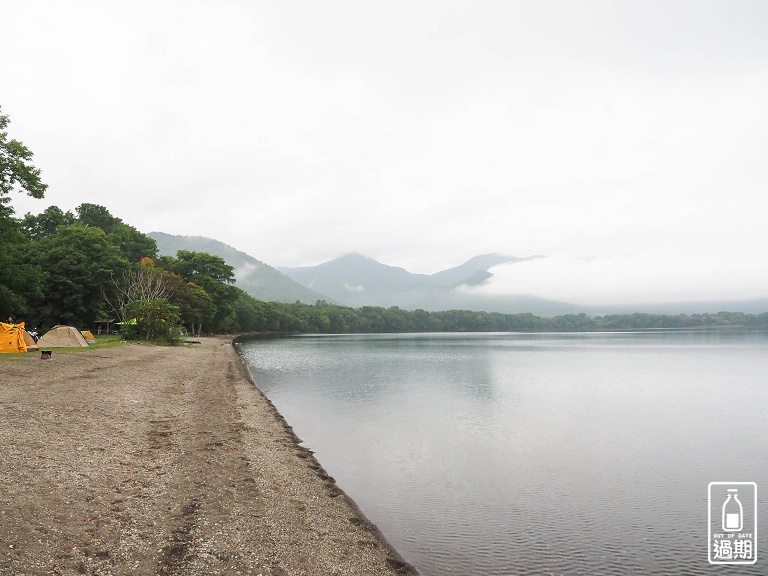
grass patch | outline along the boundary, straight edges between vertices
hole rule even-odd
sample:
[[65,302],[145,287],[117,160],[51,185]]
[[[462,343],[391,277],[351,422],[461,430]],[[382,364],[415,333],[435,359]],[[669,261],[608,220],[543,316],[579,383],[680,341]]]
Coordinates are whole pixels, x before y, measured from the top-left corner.
[[126,341],[119,335],[94,335],[96,344],[89,344],[88,348],[74,347],[41,347],[40,350],[53,350],[55,354],[59,353],[82,352],[86,352],[90,350],[99,349],[112,348],[126,345]]
[[[126,344],[125,340],[119,335],[104,335],[95,335],[96,344],[89,344],[88,348],[72,347],[55,347],[57,348],[42,347],[39,349],[53,350],[55,354],[75,352],[85,352],[95,349],[101,349],[118,347]],[[0,360],[5,361],[19,360],[30,355],[40,355],[40,351],[5,353],[0,354]]]
[[94,349],[111,348],[123,345],[126,343],[124,339],[121,335],[109,335],[104,334],[100,335],[95,335],[96,344],[90,344],[88,349]]

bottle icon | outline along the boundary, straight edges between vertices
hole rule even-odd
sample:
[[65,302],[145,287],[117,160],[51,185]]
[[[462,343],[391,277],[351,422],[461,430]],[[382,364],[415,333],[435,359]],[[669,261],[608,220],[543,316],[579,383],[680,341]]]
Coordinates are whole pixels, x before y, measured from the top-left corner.
[[743,508],[741,503],[738,498],[738,489],[727,489],[728,495],[726,500],[723,505],[722,512],[722,527],[724,532],[740,532],[743,528]]

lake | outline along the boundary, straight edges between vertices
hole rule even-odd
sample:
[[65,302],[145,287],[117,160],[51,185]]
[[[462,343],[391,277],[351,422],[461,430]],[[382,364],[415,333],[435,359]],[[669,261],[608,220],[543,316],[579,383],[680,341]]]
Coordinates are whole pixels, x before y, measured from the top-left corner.
[[758,531],[758,562],[749,566],[715,566],[708,564],[708,486],[710,482],[757,482],[758,527],[765,525],[768,478],[768,334],[732,331],[627,333],[509,334],[408,334],[276,337],[251,340],[237,346],[256,382],[322,464],[404,557],[425,576],[624,574],[694,575],[703,574],[767,574],[768,542]]

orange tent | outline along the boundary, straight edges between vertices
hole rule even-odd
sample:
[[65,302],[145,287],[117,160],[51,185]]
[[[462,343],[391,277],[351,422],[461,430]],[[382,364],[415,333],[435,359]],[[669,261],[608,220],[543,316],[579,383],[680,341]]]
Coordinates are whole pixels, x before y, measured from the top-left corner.
[[25,332],[24,322],[16,324],[12,324],[0,323],[0,353],[27,352],[27,347],[24,336]]

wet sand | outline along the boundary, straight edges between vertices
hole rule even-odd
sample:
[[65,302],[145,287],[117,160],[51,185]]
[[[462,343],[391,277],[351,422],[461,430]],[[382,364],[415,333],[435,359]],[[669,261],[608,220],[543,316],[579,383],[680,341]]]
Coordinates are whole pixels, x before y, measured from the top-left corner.
[[404,562],[304,448],[268,400],[259,392],[228,338],[200,338],[201,343],[174,348],[135,345],[70,352],[54,351],[52,360],[40,360],[40,354],[0,356],[0,575],[230,575],[293,576],[417,574]]

